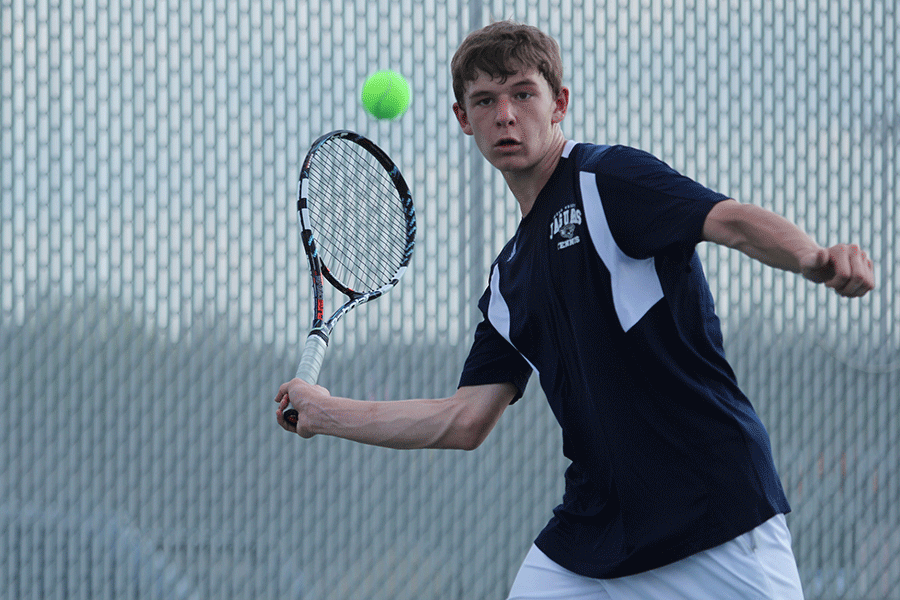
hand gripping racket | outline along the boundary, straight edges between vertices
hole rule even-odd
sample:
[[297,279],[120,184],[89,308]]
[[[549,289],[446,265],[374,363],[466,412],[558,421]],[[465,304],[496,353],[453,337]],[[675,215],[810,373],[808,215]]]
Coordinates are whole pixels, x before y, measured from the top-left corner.
[[[302,243],[309,262],[314,304],[314,317],[295,376],[312,384],[316,383],[333,327],[340,318],[355,307],[379,297],[396,285],[406,269],[413,251],[416,226],[414,207],[408,187],[397,167],[383,151],[367,138],[351,131],[341,130],[325,134],[312,144],[300,173],[297,204]],[[328,320],[324,320],[323,278],[349,299]],[[297,424],[298,411],[289,404],[283,414],[286,422]]]

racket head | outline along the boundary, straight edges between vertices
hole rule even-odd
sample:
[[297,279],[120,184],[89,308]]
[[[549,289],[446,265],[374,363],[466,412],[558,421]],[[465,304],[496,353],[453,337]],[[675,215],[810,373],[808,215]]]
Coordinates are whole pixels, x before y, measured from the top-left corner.
[[406,270],[413,252],[416,230],[415,212],[409,188],[395,163],[373,142],[364,136],[348,130],[337,130],[322,136],[313,143],[304,161],[300,176],[297,207],[301,228],[301,239],[308,257],[317,301],[321,301],[322,277],[351,299],[369,300],[382,294],[395,285]]

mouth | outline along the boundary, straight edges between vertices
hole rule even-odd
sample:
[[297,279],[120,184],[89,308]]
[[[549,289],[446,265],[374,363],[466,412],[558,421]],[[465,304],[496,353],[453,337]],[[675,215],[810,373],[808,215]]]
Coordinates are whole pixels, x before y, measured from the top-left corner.
[[521,145],[522,143],[512,138],[503,138],[495,143],[495,148],[504,149],[508,149],[515,148]]

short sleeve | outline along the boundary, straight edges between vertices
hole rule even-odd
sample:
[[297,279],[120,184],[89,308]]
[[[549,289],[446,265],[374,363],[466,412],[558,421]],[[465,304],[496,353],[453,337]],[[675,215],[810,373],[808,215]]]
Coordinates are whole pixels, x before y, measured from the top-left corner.
[[633,258],[645,258],[678,249],[689,254],[702,239],[702,228],[708,213],[716,203],[728,198],[679,173],[649,153],[624,146],[615,146],[605,153],[596,170],[598,189],[611,233],[620,249]]
[[530,366],[517,350],[497,332],[495,328],[485,319],[477,326],[474,337],[474,341],[460,377],[459,387],[511,382],[518,390],[513,402],[517,401],[523,394],[532,371]]

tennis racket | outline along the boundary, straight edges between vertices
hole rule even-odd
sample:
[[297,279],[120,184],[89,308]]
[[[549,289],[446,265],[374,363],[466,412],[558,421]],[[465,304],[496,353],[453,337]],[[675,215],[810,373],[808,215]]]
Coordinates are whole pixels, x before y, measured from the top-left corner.
[[[313,320],[295,376],[312,384],[316,383],[332,331],[337,321],[354,308],[382,296],[396,285],[406,270],[413,251],[416,228],[415,212],[409,189],[398,168],[382,150],[367,138],[351,131],[339,130],[324,135],[313,143],[304,161],[299,178],[297,207],[303,245],[309,263],[313,294]],[[349,299],[328,320],[324,320],[324,279]],[[288,423],[297,424],[298,411],[289,404],[282,415]]]

